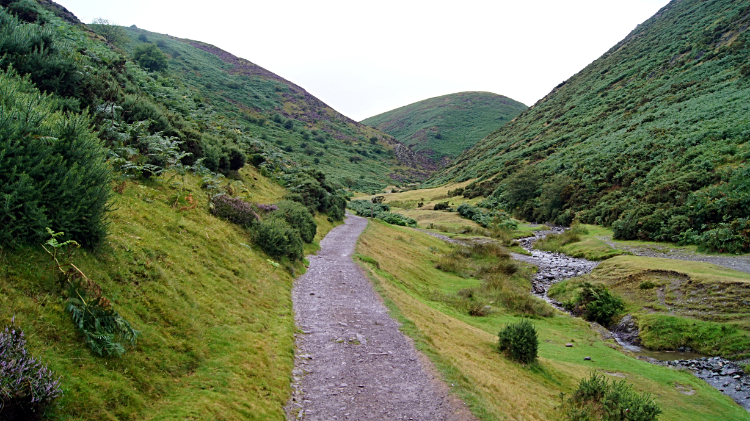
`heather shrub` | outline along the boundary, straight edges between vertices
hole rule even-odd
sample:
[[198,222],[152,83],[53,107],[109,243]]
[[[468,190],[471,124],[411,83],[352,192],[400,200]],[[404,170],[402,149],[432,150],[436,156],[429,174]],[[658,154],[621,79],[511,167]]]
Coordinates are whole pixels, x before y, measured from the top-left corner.
[[582,379],[577,388],[570,398],[563,400],[560,409],[565,420],[576,421],[592,420],[613,421],[652,421],[657,420],[661,410],[648,393],[638,394],[624,380],[610,382],[603,376],[593,372],[588,379]]
[[260,214],[270,212],[279,208],[274,205],[264,205],[260,204],[256,205],[246,202],[240,198],[236,198],[223,194],[219,194],[211,198],[210,203],[210,210],[213,215],[227,220],[238,225],[249,227],[256,226],[260,218]]
[[538,346],[538,338],[536,330],[533,324],[524,318],[519,322],[507,325],[499,334],[499,351],[506,353],[511,359],[525,364],[533,362],[537,358]]
[[261,248],[265,252],[269,255],[276,258],[287,257],[293,260],[298,260],[303,258],[303,241],[298,231],[293,228],[281,217],[271,217],[263,220],[256,226],[254,234],[254,240]]
[[11,421],[16,420],[22,421],[39,419],[42,415],[46,406],[54,399],[62,394],[59,384],[59,379],[44,365],[30,354],[26,347],[26,340],[24,334],[12,321],[0,334],[0,414],[3,420]]
[[278,208],[278,213],[281,214],[289,225],[298,231],[303,241],[307,243],[311,243],[315,237],[317,226],[313,217],[305,206],[296,202],[288,200],[284,200],[276,204]]

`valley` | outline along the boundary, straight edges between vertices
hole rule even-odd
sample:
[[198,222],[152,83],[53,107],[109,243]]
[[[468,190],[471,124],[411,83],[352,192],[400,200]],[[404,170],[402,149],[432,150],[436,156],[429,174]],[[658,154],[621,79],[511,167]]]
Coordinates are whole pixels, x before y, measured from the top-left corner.
[[673,0],[625,38],[531,106],[492,92],[467,91],[436,96],[356,121],[283,76],[209,43],[97,19],[86,25],[65,7],[48,0],[0,0],[0,420],[391,420],[750,420],[750,6],[740,0]]

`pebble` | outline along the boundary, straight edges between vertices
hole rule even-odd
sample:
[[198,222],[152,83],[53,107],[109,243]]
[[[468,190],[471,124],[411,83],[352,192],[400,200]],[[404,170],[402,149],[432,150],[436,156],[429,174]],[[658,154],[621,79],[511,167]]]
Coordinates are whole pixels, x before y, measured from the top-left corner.
[[589,356],[585,357],[584,356],[584,360],[589,361],[591,360],[591,357],[587,357]]
[[566,345],[564,346],[569,347],[573,347],[573,344],[571,343],[566,343]]

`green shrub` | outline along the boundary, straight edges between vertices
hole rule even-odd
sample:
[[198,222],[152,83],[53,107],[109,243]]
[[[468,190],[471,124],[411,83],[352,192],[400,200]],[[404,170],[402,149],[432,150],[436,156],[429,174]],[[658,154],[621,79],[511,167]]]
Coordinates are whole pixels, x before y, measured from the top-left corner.
[[505,353],[511,358],[516,361],[526,364],[533,362],[537,358],[538,348],[538,337],[537,332],[534,326],[530,321],[524,319],[519,322],[507,325],[503,330],[499,332],[499,350]]
[[596,322],[604,326],[608,326],[611,322],[612,318],[624,309],[623,301],[620,298],[613,296],[603,284],[592,284],[588,282],[584,282],[580,284],[580,289],[574,298],[564,304],[564,307],[577,316],[583,316],[586,320]]
[[108,208],[110,172],[105,162],[105,152],[99,140],[90,128],[92,123],[88,114],[67,114],[56,110],[55,100],[34,88],[28,78],[21,79],[14,72],[0,71],[0,227],[0,244],[40,242],[46,235],[46,226],[78,239],[84,246],[93,247],[107,235],[105,216]]
[[134,60],[142,67],[150,71],[157,71],[166,70],[168,66],[166,55],[154,44],[144,44],[139,46],[134,50],[133,55]]
[[278,209],[275,213],[281,214],[289,225],[298,231],[303,241],[307,243],[311,243],[315,237],[317,226],[313,217],[305,206],[296,202],[288,200],[284,200],[276,204]]
[[445,201],[447,202],[440,202],[434,205],[433,209],[437,211],[442,210],[447,210],[450,206],[449,202]]
[[293,228],[281,217],[270,217],[260,222],[255,229],[254,238],[255,243],[259,245],[264,252],[271,256],[276,258],[287,257],[293,260],[300,260],[303,256],[303,241],[298,231]]
[[592,373],[590,378],[581,380],[577,389],[570,398],[562,401],[561,410],[564,419],[572,421],[597,420],[608,421],[652,421],[657,420],[662,411],[647,392],[640,395],[633,390],[631,385],[627,384],[624,380],[610,382],[602,376],[596,373]]

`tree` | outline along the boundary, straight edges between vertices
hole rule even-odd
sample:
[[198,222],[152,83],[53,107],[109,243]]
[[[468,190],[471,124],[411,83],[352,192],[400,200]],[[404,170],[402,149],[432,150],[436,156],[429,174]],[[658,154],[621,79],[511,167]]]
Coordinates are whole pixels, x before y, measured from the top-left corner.
[[157,71],[166,70],[168,66],[166,55],[154,44],[145,44],[136,48],[133,54],[134,59],[138,62],[140,66],[150,71]]
[[101,36],[109,43],[115,45],[119,44],[125,40],[127,36],[123,28],[111,21],[103,18],[97,18],[92,21],[91,27],[97,34]]

